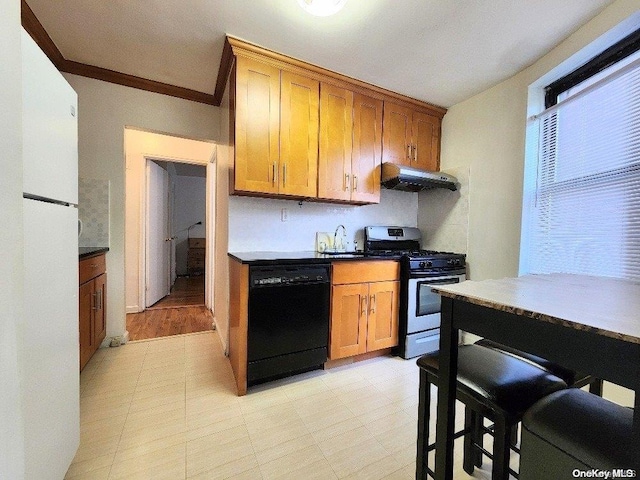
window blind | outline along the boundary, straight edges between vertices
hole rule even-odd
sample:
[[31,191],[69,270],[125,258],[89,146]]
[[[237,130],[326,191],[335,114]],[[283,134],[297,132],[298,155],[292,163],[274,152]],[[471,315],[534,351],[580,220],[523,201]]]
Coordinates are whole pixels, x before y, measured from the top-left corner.
[[532,121],[538,122],[539,131],[537,171],[530,173],[536,178],[525,178],[521,273],[551,273],[558,272],[640,279],[640,60],[636,60],[603,76],[587,86],[576,87],[575,93],[568,91],[561,102],[548,109]]

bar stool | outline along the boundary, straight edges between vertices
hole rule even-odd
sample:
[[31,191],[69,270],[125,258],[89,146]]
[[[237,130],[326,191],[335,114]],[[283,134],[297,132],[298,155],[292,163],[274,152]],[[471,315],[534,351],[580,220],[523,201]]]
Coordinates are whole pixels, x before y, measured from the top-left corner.
[[477,345],[496,349],[530,362],[548,371],[554,375],[562,379],[569,387],[576,388],[581,388],[589,384],[589,392],[602,397],[602,389],[603,381],[591,375],[574,371],[563,366],[538,356],[530,354],[488,339],[482,339],[474,343]]
[[[474,344],[495,349],[529,362],[544,369],[563,380],[570,388],[581,388],[589,384],[589,392],[602,397],[603,381],[591,375],[575,371],[541,357],[524,352],[488,339],[481,339]],[[482,435],[483,417],[477,417],[476,420],[479,424],[475,430],[478,434],[474,441],[478,446],[482,447],[483,441]],[[475,466],[482,467],[482,451],[476,448],[474,452]],[[517,445],[518,427],[516,424],[512,430],[512,445]]]
[[524,414],[523,421],[520,464],[521,480],[545,480],[553,478],[575,478],[574,471],[632,469],[639,453],[632,448],[632,434],[633,410],[619,405],[579,389],[567,389],[552,394],[536,403]]
[[[476,418],[481,416],[494,422],[494,439],[493,454],[483,450],[486,455],[493,459],[492,480],[507,480],[510,473],[518,475],[509,468],[511,430],[521,419],[525,411],[537,401],[549,394],[568,387],[564,381],[545,370],[525,361],[495,349],[476,345],[461,345],[458,349],[458,366],[456,398],[465,405],[465,428],[455,434],[454,439],[464,435],[464,471],[473,474],[475,459],[473,453],[475,447],[474,440],[478,435],[474,428],[478,425]],[[420,371],[418,431],[416,477],[421,480],[434,475],[428,464],[428,452],[435,448],[435,444],[428,445],[429,429],[430,384],[437,384],[439,370],[438,351],[423,356],[417,360]]]

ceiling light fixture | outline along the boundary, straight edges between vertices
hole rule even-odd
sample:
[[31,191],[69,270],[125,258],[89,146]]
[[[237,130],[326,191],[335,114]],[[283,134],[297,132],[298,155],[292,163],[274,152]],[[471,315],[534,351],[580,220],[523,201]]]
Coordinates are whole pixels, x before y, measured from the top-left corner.
[[305,11],[317,16],[329,16],[334,14],[341,10],[347,0],[298,0],[298,2]]

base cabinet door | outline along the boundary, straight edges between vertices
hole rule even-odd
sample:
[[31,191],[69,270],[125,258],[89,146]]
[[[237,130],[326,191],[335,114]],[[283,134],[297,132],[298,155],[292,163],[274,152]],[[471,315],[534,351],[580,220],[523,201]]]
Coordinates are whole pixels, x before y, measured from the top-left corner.
[[330,359],[346,358],[366,352],[367,330],[368,284],[349,284],[347,285],[336,285],[332,287],[332,307],[330,341]]
[[80,352],[80,369],[82,370],[95,351],[94,347],[93,322],[93,301],[94,297],[93,292],[93,282],[90,281],[79,286],[79,330]]
[[372,351],[395,346],[398,344],[399,286],[399,281],[388,281],[386,282],[378,282],[369,284],[369,309],[367,333],[367,351]]
[[82,259],[79,264],[79,331],[80,369],[81,371],[100,346],[106,335],[106,264],[104,255]]
[[106,274],[102,274],[93,280],[94,286],[94,293],[96,305],[93,311],[93,342],[97,350],[106,336],[106,309],[105,305],[106,293]]

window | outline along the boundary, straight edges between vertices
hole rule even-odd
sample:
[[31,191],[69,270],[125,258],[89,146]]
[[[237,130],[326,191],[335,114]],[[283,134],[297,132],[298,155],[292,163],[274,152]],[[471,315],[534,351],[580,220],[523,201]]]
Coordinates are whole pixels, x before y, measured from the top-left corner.
[[[537,166],[526,173],[524,199],[521,259],[521,273],[546,273],[559,272],[640,279],[640,52],[637,45],[640,32],[635,32],[635,50],[626,49],[624,57],[620,59],[621,43],[628,45],[630,36],[618,43],[616,63],[602,61],[602,54],[573,73],[547,87],[546,102],[548,109],[531,119],[539,128]],[[592,68],[595,61],[603,63],[599,68]],[[584,73],[591,66],[591,73],[586,79]]]

